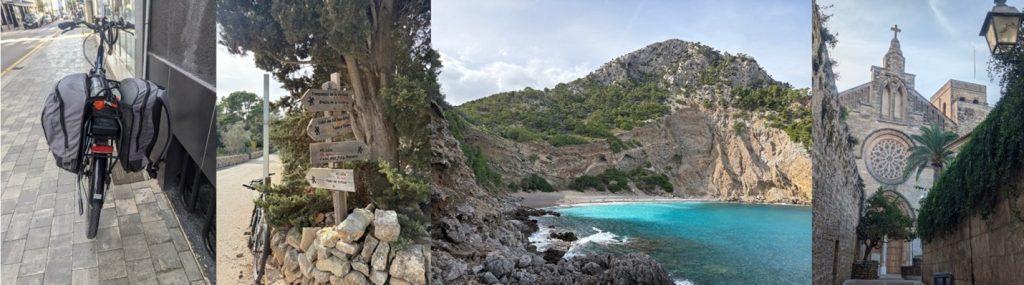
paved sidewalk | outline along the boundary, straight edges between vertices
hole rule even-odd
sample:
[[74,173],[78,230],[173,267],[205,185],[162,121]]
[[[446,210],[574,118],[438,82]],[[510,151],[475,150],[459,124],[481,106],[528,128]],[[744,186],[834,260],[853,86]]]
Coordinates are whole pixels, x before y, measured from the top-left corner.
[[40,114],[44,97],[61,77],[71,73],[86,72],[90,65],[82,55],[82,37],[73,32],[50,42],[20,64],[23,68],[9,72],[1,78],[0,120],[0,187],[0,227],[2,231],[0,284],[206,284],[205,280],[165,195],[153,180],[111,187],[101,216],[99,232],[94,240],[85,239],[85,216],[78,215],[75,176],[56,167],[41,131]]

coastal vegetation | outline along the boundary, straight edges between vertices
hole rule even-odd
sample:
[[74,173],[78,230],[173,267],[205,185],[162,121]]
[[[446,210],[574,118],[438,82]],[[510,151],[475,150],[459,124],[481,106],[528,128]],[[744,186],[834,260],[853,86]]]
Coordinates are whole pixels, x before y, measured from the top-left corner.
[[640,166],[629,171],[624,171],[614,168],[610,168],[595,176],[591,175],[583,175],[576,178],[571,181],[568,187],[573,190],[582,191],[589,189],[594,189],[598,191],[606,191],[614,193],[625,190],[629,190],[629,183],[631,182],[639,189],[649,193],[657,189],[670,193],[675,191],[667,175],[648,170]]
[[864,245],[863,261],[868,261],[872,250],[881,244],[885,239],[900,239],[908,241],[914,239],[913,220],[901,211],[896,197],[886,196],[885,191],[880,188],[872,195],[868,198],[865,212],[861,218],[856,230],[857,237]]
[[469,121],[487,131],[518,142],[544,141],[556,147],[586,143],[597,140],[605,140],[618,152],[626,145],[612,134],[618,130],[631,130],[647,121],[667,114],[670,109],[666,102],[669,97],[668,90],[658,85],[654,79],[639,78],[608,85],[604,85],[589,77],[585,77],[567,84],[563,83],[543,90],[528,88],[518,91],[500,93],[467,103],[459,107]]

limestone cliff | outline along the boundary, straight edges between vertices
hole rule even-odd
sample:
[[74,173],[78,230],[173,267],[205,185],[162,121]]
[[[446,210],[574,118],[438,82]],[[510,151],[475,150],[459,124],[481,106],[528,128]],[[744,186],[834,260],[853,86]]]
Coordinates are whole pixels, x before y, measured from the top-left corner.
[[[504,137],[495,131],[495,124],[481,123],[465,128],[463,142],[479,148],[486,159],[505,181],[516,181],[531,174],[541,175],[557,188],[565,189],[571,180],[582,175],[596,175],[609,168],[628,170],[640,167],[668,176],[676,196],[752,202],[809,204],[811,195],[811,163],[805,148],[766,118],[777,113],[739,108],[735,93],[784,83],[775,82],[751,57],[724,54],[704,45],[677,40],[669,40],[651,45],[613,60],[585,77],[558,87],[571,94],[578,93],[580,89],[622,86],[635,82],[654,85],[659,90],[667,91],[668,96],[658,103],[668,107],[664,112],[643,121],[636,128],[612,130],[617,139],[628,143],[621,149],[614,149],[608,140],[589,140],[584,143],[556,147],[545,141],[517,141]],[[516,94],[498,94],[460,106],[471,122],[485,121],[486,116],[497,116],[493,106],[517,105],[509,108],[553,108],[544,96],[553,96],[554,91],[544,91],[548,93],[529,100],[516,100]],[[794,102],[790,108],[806,108],[807,99]]]

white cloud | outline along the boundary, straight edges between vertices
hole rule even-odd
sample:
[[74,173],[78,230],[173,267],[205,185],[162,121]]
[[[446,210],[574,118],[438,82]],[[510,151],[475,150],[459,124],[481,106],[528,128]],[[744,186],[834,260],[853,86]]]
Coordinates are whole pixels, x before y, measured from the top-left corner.
[[501,61],[496,61],[473,67],[469,63],[451,56],[441,51],[441,60],[445,67],[441,75],[442,91],[450,96],[447,100],[453,104],[460,104],[478,98],[478,94],[492,94],[500,92],[517,90],[529,87],[540,89],[553,86],[558,83],[567,82],[586,75],[593,68],[588,66],[580,65],[570,69],[564,69],[539,59],[529,59],[523,64]]

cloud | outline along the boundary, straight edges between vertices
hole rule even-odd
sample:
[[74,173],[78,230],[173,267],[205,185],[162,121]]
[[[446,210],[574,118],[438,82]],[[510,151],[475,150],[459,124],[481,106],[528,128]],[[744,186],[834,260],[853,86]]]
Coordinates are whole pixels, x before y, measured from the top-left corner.
[[539,89],[553,86],[559,83],[570,81],[585,75],[594,68],[583,65],[579,65],[569,69],[559,68],[549,62],[536,58],[527,60],[524,64],[502,61],[496,61],[473,67],[472,64],[451,56],[441,51],[441,61],[445,67],[440,76],[443,92],[451,96],[447,100],[451,103],[457,105],[484,96],[500,92],[517,90],[529,87]]

